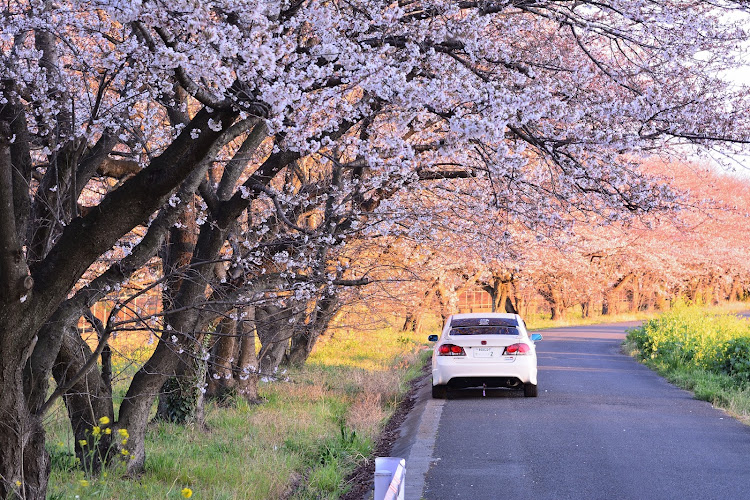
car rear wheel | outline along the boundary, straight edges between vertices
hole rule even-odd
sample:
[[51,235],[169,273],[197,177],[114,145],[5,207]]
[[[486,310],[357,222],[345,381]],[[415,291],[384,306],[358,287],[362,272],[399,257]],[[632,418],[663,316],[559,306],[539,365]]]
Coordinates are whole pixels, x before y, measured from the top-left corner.
[[537,397],[538,393],[537,384],[525,383],[524,386],[524,396],[527,397]]
[[437,399],[445,399],[447,396],[447,386],[443,385],[433,385],[432,388],[432,398]]

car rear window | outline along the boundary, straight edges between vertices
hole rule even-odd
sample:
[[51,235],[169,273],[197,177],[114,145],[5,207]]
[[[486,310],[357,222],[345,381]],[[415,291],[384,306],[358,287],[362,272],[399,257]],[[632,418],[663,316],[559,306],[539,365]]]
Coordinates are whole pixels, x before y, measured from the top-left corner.
[[450,335],[512,335],[519,336],[518,328],[506,326],[468,326],[464,327],[451,328]]
[[476,317],[474,318],[463,318],[457,319],[455,318],[451,320],[451,328],[475,326],[499,326],[514,327],[519,325],[515,318],[486,318]]

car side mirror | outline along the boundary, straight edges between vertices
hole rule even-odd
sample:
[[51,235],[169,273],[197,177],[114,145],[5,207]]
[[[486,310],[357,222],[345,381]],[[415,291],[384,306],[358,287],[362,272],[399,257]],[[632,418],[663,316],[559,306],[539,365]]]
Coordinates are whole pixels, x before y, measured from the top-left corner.
[[433,342],[439,341],[438,340],[438,335],[433,335],[435,334],[428,336],[428,341]]
[[542,334],[534,333],[532,335],[531,333],[530,339],[535,342],[537,341],[541,341],[543,338]]

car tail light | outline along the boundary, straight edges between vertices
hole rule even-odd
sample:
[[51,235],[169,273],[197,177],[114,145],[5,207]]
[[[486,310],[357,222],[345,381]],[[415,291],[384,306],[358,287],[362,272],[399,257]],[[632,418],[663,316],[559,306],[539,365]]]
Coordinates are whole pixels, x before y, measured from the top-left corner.
[[517,343],[507,346],[505,349],[505,354],[510,354],[523,355],[529,352],[530,348],[528,344],[522,343]]
[[465,351],[463,347],[452,344],[441,344],[438,349],[438,354],[442,356],[464,356],[466,355]]

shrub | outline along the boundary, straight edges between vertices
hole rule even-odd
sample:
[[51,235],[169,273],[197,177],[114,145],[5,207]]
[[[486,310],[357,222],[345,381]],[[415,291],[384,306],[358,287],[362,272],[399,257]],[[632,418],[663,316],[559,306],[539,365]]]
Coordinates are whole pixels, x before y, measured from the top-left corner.
[[642,359],[653,360],[668,367],[677,368],[698,368],[709,372],[730,375],[740,386],[750,382],[750,322],[730,314],[710,314],[696,307],[679,306],[659,317],[646,322],[643,326],[630,330],[627,339],[636,349]]

